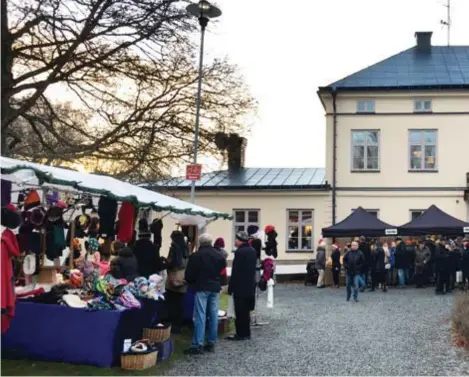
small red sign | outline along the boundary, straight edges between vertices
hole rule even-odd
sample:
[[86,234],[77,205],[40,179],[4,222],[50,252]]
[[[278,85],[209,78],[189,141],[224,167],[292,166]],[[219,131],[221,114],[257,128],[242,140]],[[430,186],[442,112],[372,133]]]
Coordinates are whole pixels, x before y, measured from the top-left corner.
[[202,166],[201,164],[194,164],[192,165],[188,165],[186,168],[186,180],[197,181],[201,180]]

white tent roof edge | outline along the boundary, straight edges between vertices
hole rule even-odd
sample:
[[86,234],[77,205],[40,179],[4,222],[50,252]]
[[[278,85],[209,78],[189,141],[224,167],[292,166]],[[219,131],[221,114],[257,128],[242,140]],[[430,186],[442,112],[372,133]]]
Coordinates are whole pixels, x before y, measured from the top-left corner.
[[111,177],[94,174],[82,173],[77,171],[54,167],[1,156],[0,159],[1,170],[3,179],[8,179],[7,176],[15,175],[16,172],[27,170],[33,171],[39,182],[55,183],[77,189],[86,193],[102,195],[112,197],[119,201],[130,200],[134,200],[144,206],[149,206],[156,210],[188,215],[199,216],[206,218],[214,218],[231,219],[231,215],[224,213],[215,211],[186,202],[182,200],[171,197],[124,182]]

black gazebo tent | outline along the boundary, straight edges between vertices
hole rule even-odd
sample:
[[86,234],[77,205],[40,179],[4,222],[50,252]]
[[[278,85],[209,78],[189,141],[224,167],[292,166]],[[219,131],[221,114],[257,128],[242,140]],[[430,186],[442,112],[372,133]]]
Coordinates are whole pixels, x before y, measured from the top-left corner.
[[322,236],[326,238],[337,237],[348,237],[361,236],[374,237],[390,235],[397,235],[397,228],[382,221],[359,206],[355,211],[343,220],[335,225],[328,227],[322,229]]
[[406,236],[431,234],[446,235],[461,235],[465,233],[469,233],[469,223],[460,220],[446,213],[434,205],[432,205],[424,212],[420,216],[398,228],[399,235],[408,235]]

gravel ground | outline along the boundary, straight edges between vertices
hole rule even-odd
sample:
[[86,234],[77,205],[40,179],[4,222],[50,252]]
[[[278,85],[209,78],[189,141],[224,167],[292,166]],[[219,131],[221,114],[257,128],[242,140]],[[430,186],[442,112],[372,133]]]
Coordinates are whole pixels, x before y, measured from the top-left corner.
[[435,296],[433,289],[392,289],[388,292],[366,292],[360,295],[358,303],[345,301],[345,289],[319,289],[297,285],[278,285],[275,289],[275,309],[265,309],[265,295],[260,298],[260,320],[270,321],[269,325],[253,330],[253,340],[246,342],[232,342],[221,340],[215,353],[182,358],[172,369],[166,371],[168,375],[432,375],[469,375],[469,355],[451,346],[449,321],[452,301],[451,295]]

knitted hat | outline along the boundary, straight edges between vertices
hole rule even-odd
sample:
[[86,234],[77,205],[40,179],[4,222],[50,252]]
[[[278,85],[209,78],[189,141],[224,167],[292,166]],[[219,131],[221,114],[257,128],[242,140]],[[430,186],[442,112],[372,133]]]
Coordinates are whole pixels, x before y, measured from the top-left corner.
[[133,236],[135,208],[131,202],[127,201],[123,202],[119,211],[118,217],[119,221],[118,233],[117,235],[119,240],[126,243],[131,241]]
[[46,216],[46,214],[45,210],[41,207],[35,207],[31,212],[29,216],[29,222],[36,227],[42,227],[44,224]]
[[259,227],[255,225],[249,225],[247,229],[247,232],[249,236],[253,236],[255,234],[259,231]]
[[249,240],[249,236],[247,232],[243,231],[240,231],[236,233],[236,239],[243,242],[247,242]]
[[331,246],[334,248],[338,248],[336,249],[340,248],[340,245],[336,243]]
[[220,237],[215,240],[214,247],[224,248],[225,247],[225,243],[224,239]]
[[29,210],[40,205],[40,199],[39,195],[36,190],[31,190],[27,196],[24,202],[24,210]]
[[274,230],[275,230],[275,226],[271,225],[267,225],[264,230],[264,231],[266,234]]
[[21,216],[14,205],[10,204],[6,204],[8,205],[3,206],[1,210],[1,225],[11,229],[15,229],[21,225],[22,220]]

